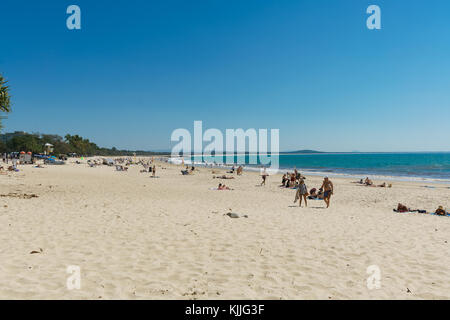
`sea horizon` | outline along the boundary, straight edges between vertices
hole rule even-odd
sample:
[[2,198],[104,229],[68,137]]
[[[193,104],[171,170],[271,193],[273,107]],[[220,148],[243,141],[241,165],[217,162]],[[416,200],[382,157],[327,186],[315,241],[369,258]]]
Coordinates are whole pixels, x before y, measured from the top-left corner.
[[[383,152],[362,153],[322,153],[300,154],[279,154],[277,172],[291,171],[295,169],[308,174],[349,176],[347,177],[361,178],[365,176],[374,176],[386,179],[417,180],[429,179],[433,181],[441,181],[446,182],[450,181],[450,152]],[[214,165],[214,160],[218,167],[237,165],[242,165],[250,170],[260,168],[262,165],[260,161],[250,164],[249,156],[256,154],[245,154],[245,161],[239,160],[236,157],[243,154],[234,153],[235,161],[232,163],[226,162],[225,155],[222,156],[223,161],[217,161],[217,157],[208,156],[204,156],[196,154],[192,156],[184,157],[186,164],[203,165]],[[170,157],[172,163],[181,163],[180,157]]]

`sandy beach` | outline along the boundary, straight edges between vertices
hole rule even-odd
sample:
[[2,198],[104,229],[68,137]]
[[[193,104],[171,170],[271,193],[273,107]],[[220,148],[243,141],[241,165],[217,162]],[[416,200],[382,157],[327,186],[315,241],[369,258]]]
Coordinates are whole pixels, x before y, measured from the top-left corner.
[[[448,185],[417,182],[393,182],[393,188],[374,188],[359,186],[344,178],[332,178],[335,188],[330,209],[325,209],[324,201],[308,201],[308,209],[293,203],[296,190],[280,188],[281,175],[269,176],[266,186],[259,186],[261,179],[258,172],[246,172],[233,180],[212,179],[211,169],[200,168],[195,175],[182,176],[178,166],[157,162],[157,178],[150,178],[150,173],[140,173],[141,167],[134,164],[127,172],[117,172],[114,167],[102,166],[91,168],[84,161],[78,165],[71,158],[65,166],[19,166],[20,171],[0,176],[0,299],[450,299],[450,218],[414,213],[396,213],[392,211],[400,201],[412,208],[434,211],[439,205],[450,208],[450,190]],[[81,289],[67,289],[68,266],[79,266],[81,271]],[[378,266],[380,273],[380,289],[368,289],[368,266]],[[323,178],[307,175],[307,188],[320,187]],[[223,182],[235,190],[227,191],[210,190]],[[233,219],[225,215],[230,210],[249,217]]]

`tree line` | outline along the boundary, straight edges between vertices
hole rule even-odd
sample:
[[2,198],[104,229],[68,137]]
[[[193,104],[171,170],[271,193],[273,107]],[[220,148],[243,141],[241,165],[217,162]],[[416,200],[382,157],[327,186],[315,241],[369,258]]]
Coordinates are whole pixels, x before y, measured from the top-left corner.
[[137,151],[129,150],[119,150],[115,147],[111,148],[105,148],[101,147],[87,139],[80,136],[67,134],[64,138],[58,135],[50,134],[31,133],[21,132],[16,132],[12,133],[0,134],[0,153],[20,152],[22,151],[37,154],[44,153],[45,144],[49,143],[53,145],[53,154],[58,155],[62,154],[66,155],[74,153],[80,156],[133,156],[134,154],[142,156],[149,155],[156,155],[169,154],[167,153],[162,153],[138,150]]

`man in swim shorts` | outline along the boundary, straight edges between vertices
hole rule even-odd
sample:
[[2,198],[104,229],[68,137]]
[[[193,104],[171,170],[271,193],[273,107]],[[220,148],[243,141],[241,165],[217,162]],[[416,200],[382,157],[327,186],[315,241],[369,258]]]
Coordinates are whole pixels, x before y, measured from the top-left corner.
[[331,196],[333,193],[333,188],[334,190],[333,184],[329,179],[328,177],[325,177],[323,183],[321,187],[324,191],[324,196],[323,198],[327,206],[327,208],[329,208]]

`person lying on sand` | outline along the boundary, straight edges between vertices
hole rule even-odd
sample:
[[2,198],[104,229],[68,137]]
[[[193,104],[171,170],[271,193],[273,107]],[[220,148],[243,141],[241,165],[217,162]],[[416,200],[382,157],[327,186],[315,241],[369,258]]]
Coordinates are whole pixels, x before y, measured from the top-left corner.
[[312,188],[309,193],[308,199],[314,200],[312,199],[317,199],[318,195],[317,193],[317,189],[316,188]]
[[404,205],[400,203],[398,203],[397,210],[395,211],[400,212],[410,212],[411,210],[411,209]]
[[385,181],[384,183],[381,183],[383,184],[376,186],[378,187],[387,188],[391,188],[392,186],[392,184],[387,185]]
[[235,170],[235,166],[232,166],[231,170],[226,173],[234,174]]
[[220,176],[213,176],[213,179],[234,179],[234,177],[231,177],[224,175]]
[[186,170],[181,170],[181,173],[184,175],[192,175],[194,173],[194,169],[196,168],[192,167],[191,168],[190,170],[188,166],[187,165]]
[[411,209],[408,207],[400,203],[398,203],[397,209],[394,209],[393,211],[401,213],[405,213],[409,212],[413,213],[417,212],[418,213],[422,213],[426,214],[428,212],[425,210],[415,209]]
[[444,206],[439,206],[437,210],[436,209],[435,214],[444,216],[448,214],[447,213],[443,207]]
[[227,186],[224,184],[219,183],[218,189],[216,190],[233,190],[231,189]]

